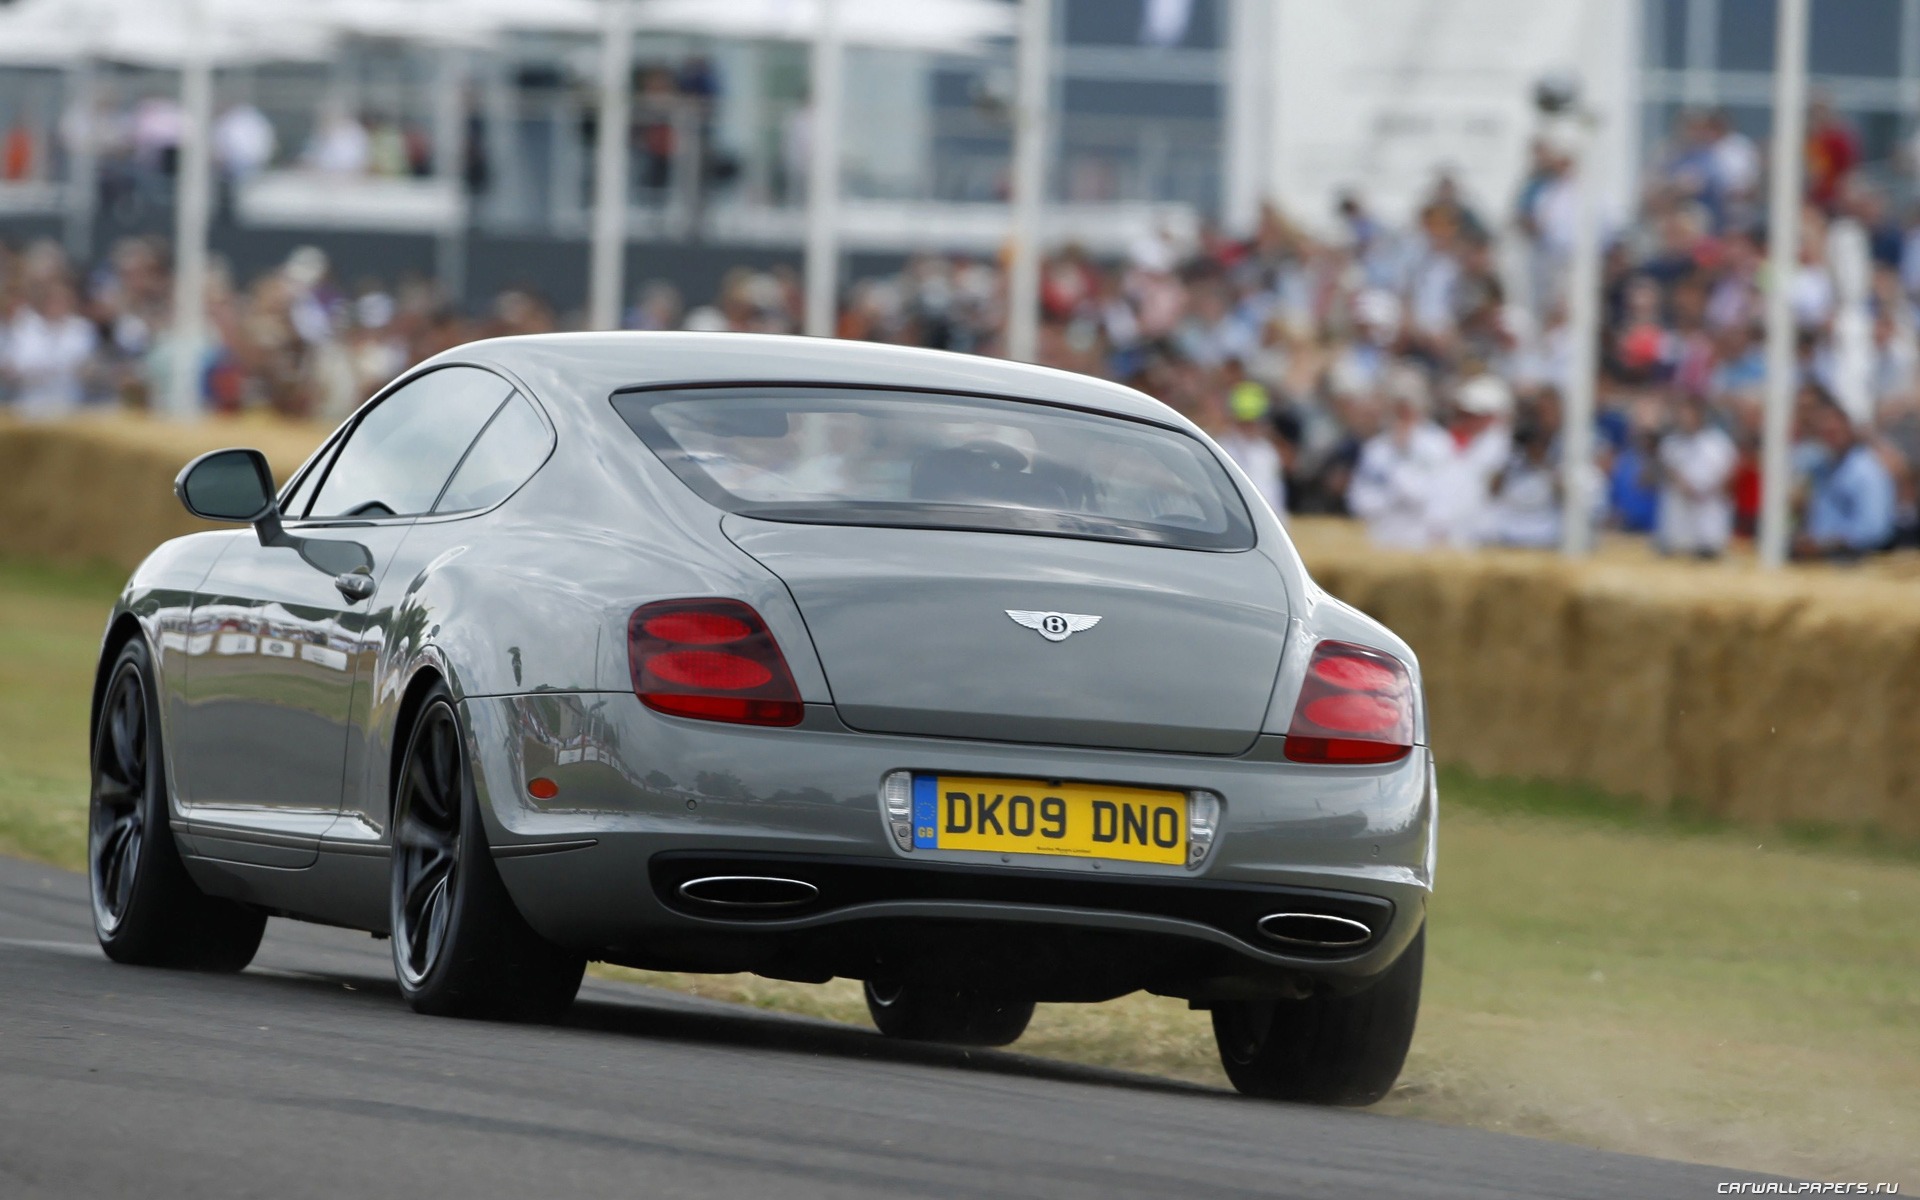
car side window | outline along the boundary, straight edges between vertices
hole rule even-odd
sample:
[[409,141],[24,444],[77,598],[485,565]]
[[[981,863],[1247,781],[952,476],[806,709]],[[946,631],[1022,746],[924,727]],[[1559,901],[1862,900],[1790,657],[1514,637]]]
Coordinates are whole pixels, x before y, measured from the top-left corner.
[[487,509],[513,493],[540,467],[551,449],[552,437],[530,402],[516,392],[512,394],[480,435],[456,471],[443,496],[434,507],[436,514]]
[[501,405],[511,388],[502,378],[475,367],[450,366],[418,377],[383,399],[362,417],[332,462],[310,508],[308,518],[414,515],[427,513],[476,436]]
[[291,520],[301,519],[321,479],[326,475],[330,461],[339,449],[338,441],[326,446],[318,458],[300,479],[297,486],[288,496],[287,501],[282,507],[282,516]]

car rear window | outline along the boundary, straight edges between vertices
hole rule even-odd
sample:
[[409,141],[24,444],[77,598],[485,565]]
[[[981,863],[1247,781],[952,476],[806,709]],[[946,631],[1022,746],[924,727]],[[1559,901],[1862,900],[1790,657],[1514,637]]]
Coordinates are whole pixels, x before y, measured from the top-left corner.
[[613,396],[614,407],[645,444],[694,492],[725,511],[772,521],[973,530],[1065,536],[1206,550],[1244,550],[1255,544],[1249,511],[1219,461],[1199,440],[1171,428],[1046,404],[953,394],[826,386],[729,386],[626,392]]

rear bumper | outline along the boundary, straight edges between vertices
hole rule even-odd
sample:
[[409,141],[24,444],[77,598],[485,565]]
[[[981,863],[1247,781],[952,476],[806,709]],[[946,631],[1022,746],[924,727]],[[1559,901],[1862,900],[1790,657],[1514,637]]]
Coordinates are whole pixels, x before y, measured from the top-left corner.
[[[483,812],[502,876],[522,912],[545,936],[610,960],[673,969],[756,972],[793,978],[874,977],[912,963],[947,962],[1042,998],[1095,999],[1140,988],[1203,997],[1317,981],[1349,987],[1388,968],[1423,922],[1432,866],[1434,803],[1429,756],[1424,750],[1387,767],[1304,767],[1282,761],[1276,737],[1235,758],[866,734],[846,729],[829,706],[813,706],[798,729],[754,729],[663,717],[647,710],[628,692],[470,698],[464,704]],[[1214,852],[1200,868],[899,849],[888,834],[878,796],[881,777],[896,770],[1072,779],[1216,792],[1223,802]],[[777,910],[732,911],[690,900],[677,889],[690,877],[716,874],[763,874],[800,880],[820,890],[805,902]],[[1260,933],[1262,916],[1300,910],[1363,920],[1370,932],[1362,944],[1332,951],[1288,944]],[[558,794],[538,801],[525,788],[535,775],[555,781]]]

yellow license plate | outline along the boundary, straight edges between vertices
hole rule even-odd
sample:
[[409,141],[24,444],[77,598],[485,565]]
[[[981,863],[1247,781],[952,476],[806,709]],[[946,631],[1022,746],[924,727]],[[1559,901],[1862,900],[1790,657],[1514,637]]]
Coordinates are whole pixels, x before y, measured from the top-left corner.
[[1050,784],[1043,781],[915,774],[914,779],[915,847],[931,849],[1058,855],[1154,863],[1185,864],[1187,854],[1188,800],[1184,792],[1093,784]]

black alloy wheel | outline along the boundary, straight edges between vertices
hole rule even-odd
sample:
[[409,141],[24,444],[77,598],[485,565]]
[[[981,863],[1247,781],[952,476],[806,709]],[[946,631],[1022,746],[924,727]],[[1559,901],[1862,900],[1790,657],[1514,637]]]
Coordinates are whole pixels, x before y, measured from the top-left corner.
[[393,937],[395,963],[403,985],[416,988],[432,973],[445,948],[454,895],[458,889],[462,826],[462,757],[451,707],[443,703],[430,706],[416,729],[401,784],[395,823]]
[[95,927],[107,936],[118,930],[132,905],[133,887],[145,839],[146,796],[149,778],[147,712],[144,683],[134,663],[123,663],[112,681],[102,709],[95,759],[90,819],[89,858]]
[[585,956],[545,941],[528,925],[513,904],[493,862],[480,817],[458,713],[444,684],[434,685],[410,731],[395,794],[390,902],[392,953],[401,993],[416,1011],[433,1015],[546,1022],[560,1018],[571,1004],[584,974]]
[[135,637],[119,650],[102,701],[93,746],[89,813],[88,868],[92,912],[97,939],[108,956],[121,963],[218,971],[240,971],[251,961],[263,934],[266,915],[245,905],[204,895],[186,872],[170,829],[162,739],[153,715],[156,709],[150,659],[144,642]]
[[1219,1001],[1213,1006],[1212,1019],[1221,1065],[1237,1091],[1250,1096],[1314,1104],[1364,1106],[1377,1102],[1390,1091],[1404,1064],[1417,1019],[1423,973],[1425,934],[1424,925],[1390,968],[1361,991],[1346,994],[1318,993],[1303,999]]

